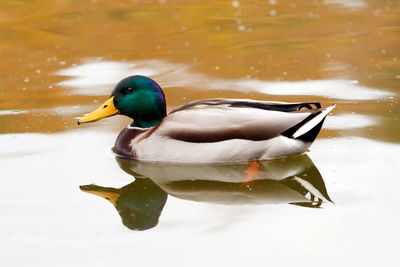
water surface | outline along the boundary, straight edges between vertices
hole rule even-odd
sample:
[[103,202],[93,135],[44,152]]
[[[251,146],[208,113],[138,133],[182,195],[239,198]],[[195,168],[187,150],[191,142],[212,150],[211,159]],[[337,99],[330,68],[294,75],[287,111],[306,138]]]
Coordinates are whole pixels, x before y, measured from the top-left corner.
[[[400,214],[400,168],[398,162],[400,151],[399,96],[400,74],[399,1],[355,0],[290,1],[283,0],[255,1],[79,1],[4,1],[0,2],[0,112],[0,167],[2,180],[0,238],[1,263],[6,266],[103,266],[132,264],[143,266],[175,265],[180,266],[230,265],[235,266],[322,266],[399,266],[398,249]],[[122,163],[110,152],[117,134],[130,120],[116,117],[88,125],[77,126],[76,118],[92,110],[105,100],[119,79],[132,74],[148,75],[160,83],[166,93],[168,110],[195,99],[221,97],[287,101],[320,101],[325,106],[336,104],[336,109],[329,116],[319,136],[305,156],[259,165],[181,166]]]

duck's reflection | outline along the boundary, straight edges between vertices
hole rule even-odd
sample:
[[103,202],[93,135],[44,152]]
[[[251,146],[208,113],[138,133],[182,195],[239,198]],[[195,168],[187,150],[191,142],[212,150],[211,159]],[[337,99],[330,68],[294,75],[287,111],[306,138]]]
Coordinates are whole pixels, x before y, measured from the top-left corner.
[[159,217],[167,199],[167,194],[178,198],[195,201],[225,204],[248,204],[287,203],[307,207],[320,207],[323,202],[331,202],[323,180],[318,170],[307,155],[303,155],[289,158],[270,161],[255,162],[247,164],[214,164],[208,165],[157,163],[144,163],[117,157],[117,161],[122,169],[135,177],[135,181],[119,189],[89,185],[80,186],[83,191],[101,196],[109,200],[117,209],[125,226],[131,229],[143,230],[151,228],[157,225]]
[[122,219],[123,224],[127,227],[133,230],[144,230],[149,229],[157,225],[159,217],[167,199],[167,194],[150,179],[148,178],[141,179],[137,179],[133,182],[119,189],[115,188],[96,186],[98,185],[86,185],[80,186],[80,190],[100,196],[110,201],[114,205]]

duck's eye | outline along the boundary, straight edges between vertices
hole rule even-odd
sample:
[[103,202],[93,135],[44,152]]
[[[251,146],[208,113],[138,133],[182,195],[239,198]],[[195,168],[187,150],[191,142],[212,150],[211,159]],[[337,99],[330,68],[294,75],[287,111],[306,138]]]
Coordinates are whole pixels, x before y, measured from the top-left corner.
[[134,91],[132,87],[128,87],[130,88],[126,88],[125,92],[128,93],[132,93]]

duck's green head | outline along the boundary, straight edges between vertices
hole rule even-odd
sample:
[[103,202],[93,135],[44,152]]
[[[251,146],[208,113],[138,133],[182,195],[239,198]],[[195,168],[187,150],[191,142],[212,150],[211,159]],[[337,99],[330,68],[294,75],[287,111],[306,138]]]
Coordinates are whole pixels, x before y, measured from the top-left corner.
[[144,76],[135,75],[125,78],[118,83],[114,89],[109,99],[93,112],[85,116],[78,121],[78,124],[96,121],[106,117],[112,116],[118,114],[126,115],[134,120],[134,126],[146,128],[156,126],[166,115],[166,105],[164,93],[161,88],[156,82],[149,78]]

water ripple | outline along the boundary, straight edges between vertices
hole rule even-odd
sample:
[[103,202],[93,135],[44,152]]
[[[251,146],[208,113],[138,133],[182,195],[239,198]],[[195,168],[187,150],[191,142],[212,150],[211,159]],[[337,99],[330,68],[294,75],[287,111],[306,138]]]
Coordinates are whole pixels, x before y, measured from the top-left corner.
[[56,75],[66,76],[69,78],[57,84],[62,87],[68,87],[73,89],[72,93],[79,95],[108,95],[111,90],[109,87],[114,85],[121,79],[130,75],[144,75],[152,77],[164,88],[173,87],[187,87],[211,90],[225,90],[245,92],[256,92],[268,95],[307,95],[320,96],[328,98],[348,100],[370,100],[386,98],[394,95],[393,93],[360,85],[359,86],[358,81],[341,79],[327,79],[300,81],[266,81],[254,79],[227,79],[210,77],[204,74],[190,71],[189,65],[183,64],[172,63],[161,60],[145,60],[132,62],[103,61],[100,59],[88,60],[77,66],[57,71]]

